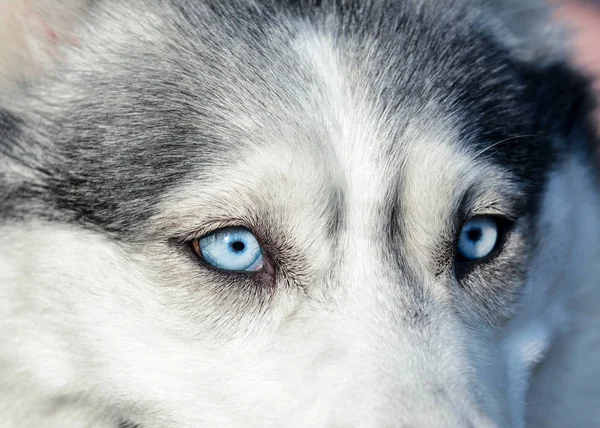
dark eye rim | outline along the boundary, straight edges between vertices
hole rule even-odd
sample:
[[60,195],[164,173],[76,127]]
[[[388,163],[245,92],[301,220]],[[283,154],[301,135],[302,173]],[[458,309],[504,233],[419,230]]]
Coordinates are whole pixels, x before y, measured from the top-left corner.
[[[478,214],[468,218],[461,222],[458,228],[453,245],[455,265],[462,268],[463,270],[488,263],[492,261],[501,253],[505,246],[508,237],[514,225],[514,221],[504,216],[495,214]],[[480,218],[488,218],[494,221],[498,230],[498,238],[493,248],[487,256],[478,259],[470,260],[463,256],[458,249],[458,243],[460,238],[460,234],[465,225],[469,222]]]

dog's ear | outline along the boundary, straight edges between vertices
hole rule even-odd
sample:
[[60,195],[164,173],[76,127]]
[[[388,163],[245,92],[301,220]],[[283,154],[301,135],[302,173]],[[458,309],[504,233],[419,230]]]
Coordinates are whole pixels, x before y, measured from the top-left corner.
[[560,7],[560,0],[481,0],[484,12],[483,16],[491,25],[496,36],[501,43],[511,50],[518,59],[542,67],[555,63],[564,61],[568,56],[568,33],[565,27],[557,19],[557,12]]
[[47,67],[52,67],[59,58],[61,45],[77,43],[73,33],[78,21],[86,10],[87,0],[0,0],[0,89],[8,85],[12,86],[24,84],[41,75]]

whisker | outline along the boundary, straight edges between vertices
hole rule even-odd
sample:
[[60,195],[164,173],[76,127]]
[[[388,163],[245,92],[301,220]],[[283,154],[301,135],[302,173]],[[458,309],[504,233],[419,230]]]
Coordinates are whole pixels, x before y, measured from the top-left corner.
[[498,141],[483,149],[474,156],[474,159],[477,159],[484,154],[495,147],[503,143],[517,139],[524,138],[542,138],[549,139],[549,137],[541,135],[516,135],[518,136],[509,137],[502,140]]

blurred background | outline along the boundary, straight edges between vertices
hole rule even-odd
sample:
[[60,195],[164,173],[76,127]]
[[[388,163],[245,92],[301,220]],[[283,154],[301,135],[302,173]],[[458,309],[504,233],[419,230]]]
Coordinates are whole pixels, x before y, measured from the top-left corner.
[[[572,30],[573,34],[572,42],[575,53],[574,58],[595,80],[595,86],[600,104],[600,1],[596,0],[564,0],[559,2],[559,6],[557,10],[559,18],[565,21]],[[600,110],[597,110],[598,126],[600,131]]]

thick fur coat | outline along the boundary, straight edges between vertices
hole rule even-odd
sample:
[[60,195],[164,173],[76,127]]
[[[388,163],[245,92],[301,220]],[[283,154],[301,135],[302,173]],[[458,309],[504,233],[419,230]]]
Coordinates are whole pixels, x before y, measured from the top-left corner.
[[[10,1],[0,6],[0,428],[59,427],[63,428],[334,427],[592,427],[600,420],[600,194],[590,113],[593,107],[587,79],[570,66],[564,31],[552,23],[551,12],[541,1],[409,0],[174,0]],[[232,272],[212,267],[197,252],[199,239],[232,226],[246,229],[260,244],[264,262],[256,272]],[[498,237],[493,253],[474,262],[459,255],[461,229],[473,218],[493,219]]]

